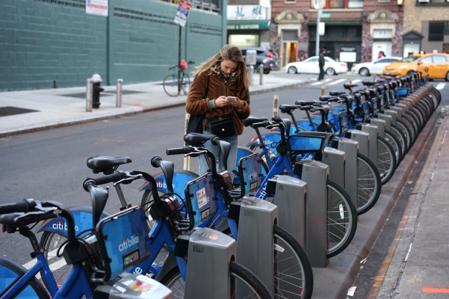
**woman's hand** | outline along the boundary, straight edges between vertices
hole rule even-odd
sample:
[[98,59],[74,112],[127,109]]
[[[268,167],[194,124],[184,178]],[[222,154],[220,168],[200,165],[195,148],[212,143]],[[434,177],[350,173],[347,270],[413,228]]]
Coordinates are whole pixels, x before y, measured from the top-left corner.
[[221,108],[229,105],[229,102],[225,96],[221,96],[216,99],[215,98],[215,103],[216,107]]

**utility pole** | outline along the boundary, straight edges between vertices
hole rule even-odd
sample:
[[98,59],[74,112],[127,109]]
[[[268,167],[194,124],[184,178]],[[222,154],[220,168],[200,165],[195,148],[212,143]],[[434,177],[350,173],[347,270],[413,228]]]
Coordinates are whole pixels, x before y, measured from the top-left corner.
[[318,56],[319,54],[320,36],[319,31],[320,17],[322,9],[322,0],[316,0],[317,17],[316,26],[316,38],[315,55]]

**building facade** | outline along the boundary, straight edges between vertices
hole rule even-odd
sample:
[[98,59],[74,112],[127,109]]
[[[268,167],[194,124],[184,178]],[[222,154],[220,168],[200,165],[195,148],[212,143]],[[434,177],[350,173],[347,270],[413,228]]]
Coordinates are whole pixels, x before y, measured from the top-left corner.
[[404,57],[410,53],[422,51],[429,52],[435,51],[449,53],[449,1],[445,0],[404,0],[404,19],[403,38],[404,42],[403,51]]
[[198,63],[216,53],[226,42],[226,0],[195,0],[191,2],[191,9],[185,26],[180,33],[179,27],[174,21],[178,6],[177,1],[117,0],[109,0],[107,5],[99,15],[88,13],[86,0],[1,0],[0,5],[0,70],[0,90],[9,90],[79,86],[86,85],[86,79],[94,73],[99,73],[103,79],[104,84],[114,84],[119,77],[127,83],[133,83],[149,81],[160,81],[169,72],[169,67],[177,65],[179,44],[179,38],[181,34],[181,57]]
[[[370,61],[377,58],[381,50],[387,55],[402,55],[402,29],[403,11],[402,0],[322,0],[322,11],[320,15],[320,23],[324,23],[324,34],[320,35],[320,49],[325,49],[328,56],[341,61],[352,62]],[[317,19],[317,5],[315,0],[272,0],[271,47],[279,54],[281,65],[315,55]]]

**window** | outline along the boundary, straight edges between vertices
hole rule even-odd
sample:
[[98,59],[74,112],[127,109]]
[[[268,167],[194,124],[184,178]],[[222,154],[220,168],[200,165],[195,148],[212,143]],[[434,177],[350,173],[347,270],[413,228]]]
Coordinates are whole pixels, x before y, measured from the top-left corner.
[[430,56],[422,58],[419,62],[426,63],[432,63],[432,56]]
[[328,0],[328,8],[345,8],[345,0]]
[[296,30],[282,30],[282,40],[285,41],[298,41],[298,31]]
[[318,62],[318,58],[316,57],[312,58],[311,58],[307,60],[307,63],[314,63]]
[[447,62],[446,57],[441,55],[437,55],[433,56],[433,62],[436,63],[443,63]]
[[363,8],[364,5],[364,1],[362,0],[349,0],[348,4],[348,8]]
[[429,29],[428,40],[431,41],[443,41],[444,39],[445,22],[429,22]]

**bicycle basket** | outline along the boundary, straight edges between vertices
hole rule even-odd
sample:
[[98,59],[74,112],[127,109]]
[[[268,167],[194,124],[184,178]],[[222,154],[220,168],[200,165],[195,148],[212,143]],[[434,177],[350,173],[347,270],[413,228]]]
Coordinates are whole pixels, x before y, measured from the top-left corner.
[[97,226],[99,244],[102,249],[103,256],[109,259],[105,262],[106,280],[113,278],[122,272],[127,271],[150,255],[150,249],[149,229],[146,223],[146,217],[143,209],[139,207],[133,207],[102,219]]
[[191,181],[186,185],[185,190],[185,196],[187,201],[190,202],[191,207],[194,213],[194,223],[196,227],[203,224],[210,220],[216,211],[215,196],[214,183],[213,178],[211,173],[207,173]]
[[264,176],[263,171],[262,162],[260,158],[255,154],[251,154],[251,155],[244,157],[239,160],[238,174],[240,179],[241,189],[241,195],[247,194],[251,192],[256,192],[262,182]]

